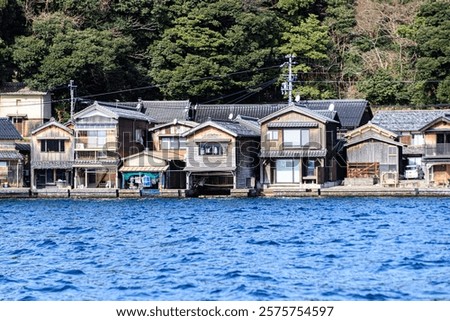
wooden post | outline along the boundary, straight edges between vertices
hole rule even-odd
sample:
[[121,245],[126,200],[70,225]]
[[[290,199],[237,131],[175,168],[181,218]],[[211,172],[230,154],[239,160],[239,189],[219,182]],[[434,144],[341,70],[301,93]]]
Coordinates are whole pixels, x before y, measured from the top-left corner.
[[299,159],[299,187],[301,188],[303,184],[303,162],[301,156]]

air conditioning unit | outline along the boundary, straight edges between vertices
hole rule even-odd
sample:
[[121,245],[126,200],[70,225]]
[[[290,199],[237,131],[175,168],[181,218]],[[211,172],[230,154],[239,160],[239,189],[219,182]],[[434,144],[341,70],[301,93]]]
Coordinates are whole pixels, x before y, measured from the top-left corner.
[[84,143],[77,143],[76,145],[76,149],[84,149]]

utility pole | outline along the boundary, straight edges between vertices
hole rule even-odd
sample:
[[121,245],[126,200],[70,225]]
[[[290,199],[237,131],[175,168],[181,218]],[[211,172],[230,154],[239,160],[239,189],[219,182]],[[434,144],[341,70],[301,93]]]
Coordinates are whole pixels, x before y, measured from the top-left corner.
[[[288,73],[287,82],[282,83],[282,93],[288,95],[288,103],[290,106],[293,102],[292,92],[293,90],[293,84],[294,78],[292,72],[293,58],[295,58],[295,54],[291,54],[284,57],[289,59],[288,60],[287,64],[288,64]],[[286,66],[285,62],[282,66]]]
[[288,69],[288,105],[292,105],[293,100],[292,97],[292,91],[293,87],[292,82],[292,62],[293,54],[287,56],[288,60],[289,58]]
[[70,82],[68,86],[70,90],[70,120],[73,120],[74,109],[75,103],[74,92],[77,87],[78,86],[74,85],[74,81],[72,80],[70,80]]

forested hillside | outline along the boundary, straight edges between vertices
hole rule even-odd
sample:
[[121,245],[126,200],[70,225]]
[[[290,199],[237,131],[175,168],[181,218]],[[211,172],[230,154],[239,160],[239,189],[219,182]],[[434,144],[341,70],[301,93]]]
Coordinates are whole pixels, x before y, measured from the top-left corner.
[[33,88],[53,91],[55,99],[66,97],[68,80],[73,79],[78,86],[78,95],[104,100],[155,99],[190,99],[194,102],[266,102],[281,100],[280,83],[285,80],[287,68],[282,66],[288,54],[296,54],[294,71],[296,76],[294,92],[304,99],[347,98],[366,98],[373,104],[403,104],[418,105],[448,103],[450,99],[450,2],[445,0],[199,0],[0,0],[0,81],[23,81]]

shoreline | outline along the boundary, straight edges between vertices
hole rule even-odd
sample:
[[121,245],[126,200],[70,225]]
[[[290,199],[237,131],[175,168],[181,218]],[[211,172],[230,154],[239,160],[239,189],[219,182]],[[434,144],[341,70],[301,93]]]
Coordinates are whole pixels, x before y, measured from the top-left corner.
[[[450,188],[442,187],[437,188],[427,187],[391,187],[369,186],[336,186],[326,188],[302,190],[295,189],[289,190],[274,190],[257,192],[253,190],[246,189],[240,190],[232,190],[230,195],[204,195],[194,196],[197,198],[248,198],[253,197],[266,198],[289,197],[354,197],[450,197]],[[105,198],[191,198],[191,195],[184,190],[164,190],[160,193],[156,192],[152,193],[140,190],[95,188],[85,189],[57,189],[59,188],[33,190],[29,188],[0,188],[0,199],[48,198],[70,198],[74,199]]]

